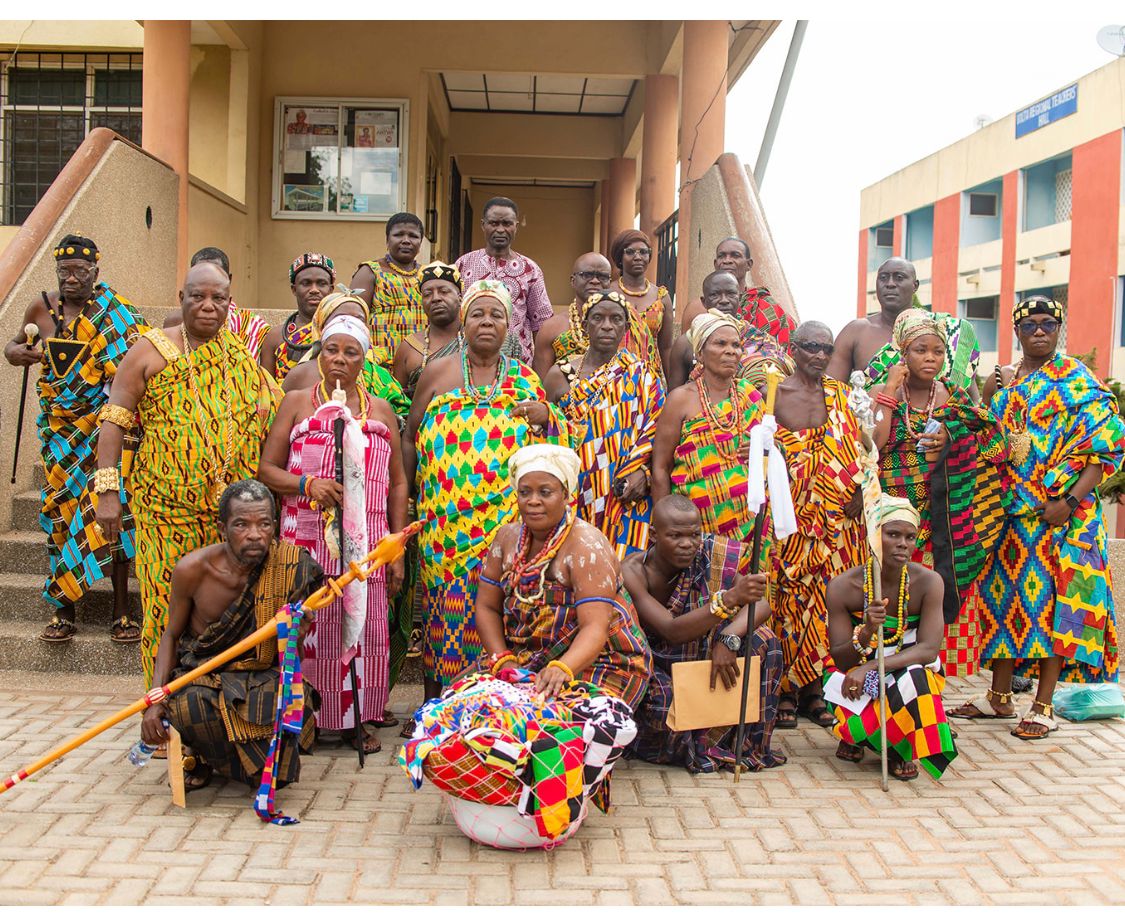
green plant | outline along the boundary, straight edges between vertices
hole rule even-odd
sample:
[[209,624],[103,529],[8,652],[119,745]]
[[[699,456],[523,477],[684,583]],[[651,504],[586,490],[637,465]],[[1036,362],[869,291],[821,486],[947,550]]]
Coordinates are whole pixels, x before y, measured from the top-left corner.
[[[1125,469],[1122,469],[1102,481],[1097,488],[1098,493],[1103,502],[1112,504],[1118,502],[1118,497],[1125,493]],[[1109,377],[1105,382],[1117,399],[1119,412],[1125,417],[1125,383]]]

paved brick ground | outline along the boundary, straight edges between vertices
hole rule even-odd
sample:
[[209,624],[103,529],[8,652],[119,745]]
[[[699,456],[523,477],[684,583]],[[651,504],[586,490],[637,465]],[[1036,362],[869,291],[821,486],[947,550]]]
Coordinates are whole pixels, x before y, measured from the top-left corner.
[[[554,852],[509,853],[476,847],[459,833],[436,790],[412,792],[404,775],[390,763],[394,730],[383,731],[384,747],[359,774],[353,754],[336,749],[304,759],[301,783],[280,793],[283,809],[302,818],[297,828],[264,827],[249,810],[247,789],[229,784],[192,794],[186,812],[170,805],[162,763],[134,773],[122,757],[136,733],[136,722],[120,725],[0,799],[0,887],[8,904],[193,904],[197,903],[554,904],[562,899],[575,904],[1104,904],[1125,902],[1125,723],[1068,724],[1046,742],[1021,743],[999,722],[961,725],[960,756],[940,785],[926,777],[880,792],[876,758],[858,767],[835,760],[830,735],[804,722],[797,732],[777,733],[791,760],[783,769],[745,776],[737,787],[729,776],[694,777],[681,770],[626,763],[614,773],[614,809],[608,817],[594,812],[572,841]],[[0,772],[9,773],[136,698],[133,684],[125,679],[52,678],[0,671]],[[394,698],[394,710],[405,711],[417,688],[408,688]],[[964,695],[966,684],[951,683],[946,696]]]

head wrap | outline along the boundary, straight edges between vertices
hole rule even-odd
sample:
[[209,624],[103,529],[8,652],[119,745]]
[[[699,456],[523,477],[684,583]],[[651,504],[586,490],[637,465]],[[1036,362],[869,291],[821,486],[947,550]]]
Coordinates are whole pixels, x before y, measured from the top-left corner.
[[365,355],[370,348],[371,341],[370,333],[366,324],[362,319],[348,315],[337,315],[328,319],[321,331],[320,338],[322,342],[334,335],[343,334],[352,338],[360,344]]
[[652,243],[648,236],[640,230],[631,228],[623,231],[617,235],[611,243],[610,254],[611,262],[621,270],[623,261],[624,250],[635,242],[643,242],[651,251],[653,247]]
[[624,312],[627,320],[630,316],[631,309],[628,301],[620,294],[615,291],[595,292],[584,304],[581,311],[582,317],[582,321],[584,322],[589,311],[595,304],[605,301],[610,301],[621,307]]
[[1013,312],[1013,324],[1018,325],[1021,320],[1032,315],[1041,314],[1049,316],[1062,323],[1064,315],[1064,310],[1061,304],[1053,300],[1028,299],[1018,303]]
[[335,311],[347,303],[357,306],[361,311],[365,322],[370,324],[370,310],[366,302],[356,294],[351,292],[340,289],[324,297],[318,305],[312,320],[313,330],[318,334]]
[[484,279],[474,283],[466,290],[461,304],[460,317],[464,323],[470,307],[475,300],[486,297],[494,298],[500,302],[504,308],[509,319],[512,312],[512,304],[510,292],[505,284],[501,281]]
[[923,309],[912,308],[903,311],[895,321],[892,332],[893,343],[900,352],[904,352],[915,339],[926,335],[934,335],[939,337],[943,343],[947,343],[947,337],[944,328],[935,315]]
[[695,317],[692,322],[687,334],[695,355],[698,356],[709,337],[719,328],[725,325],[735,329],[741,336],[742,330],[740,322],[734,317],[717,309],[711,309]]
[[431,280],[444,280],[454,284],[460,293],[462,290],[462,280],[460,271],[455,266],[443,262],[438,259],[421,268],[419,280],[419,288]]
[[317,267],[325,270],[329,273],[331,283],[335,283],[336,277],[332,260],[324,255],[313,252],[307,252],[295,258],[289,269],[289,280],[291,285],[295,282],[297,275],[302,271],[311,267]]
[[883,492],[881,496],[879,522],[880,529],[890,522],[901,521],[907,522],[917,528],[920,524],[920,514],[907,498],[892,496]]
[[79,259],[94,263],[100,260],[101,255],[96,245],[91,239],[79,235],[69,234],[62,239],[59,244],[53,251],[53,255],[57,261],[67,259]]
[[572,449],[552,444],[535,444],[520,448],[509,458],[509,470],[514,485],[518,485],[521,478],[529,472],[545,472],[557,478],[566,487],[569,494],[576,493],[580,464],[579,456]]

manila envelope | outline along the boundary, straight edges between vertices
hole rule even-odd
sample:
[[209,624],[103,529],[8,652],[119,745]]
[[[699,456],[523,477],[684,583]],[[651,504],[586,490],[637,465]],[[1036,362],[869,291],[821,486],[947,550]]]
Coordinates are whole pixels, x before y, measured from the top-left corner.
[[[675,663],[672,667],[673,699],[667,718],[667,726],[675,732],[734,725],[738,723],[740,710],[743,666],[744,661],[741,655],[737,660],[739,675],[735,688],[727,690],[719,678],[713,691],[710,686],[711,660]],[[746,723],[758,722],[760,713],[760,658],[756,655],[751,657]]]

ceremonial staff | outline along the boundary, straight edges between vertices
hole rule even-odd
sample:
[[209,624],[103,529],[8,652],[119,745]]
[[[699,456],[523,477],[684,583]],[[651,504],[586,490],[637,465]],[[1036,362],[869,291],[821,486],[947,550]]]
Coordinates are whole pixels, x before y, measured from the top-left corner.
[[[30,364],[24,367],[18,413],[11,481],[10,483],[14,485],[16,481],[18,462],[25,411],[26,396],[29,380]],[[23,327],[28,350],[34,345],[35,339],[38,335],[38,326],[33,323],[28,323]]]
[[[343,471],[343,441],[345,422],[344,417],[337,417],[333,423],[335,466],[335,480],[341,487],[341,496],[336,515],[337,532],[341,570],[345,569],[343,513],[344,508]],[[365,737],[363,728],[361,696],[359,690],[355,654],[354,651],[349,661],[349,673],[353,696],[353,711],[357,751],[360,770],[364,767],[366,753],[364,747]]]
[[[276,639],[280,619],[276,614],[270,621],[236,644],[194,669],[163,686],[155,687],[141,698],[27,767],[16,772],[0,783],[0,793],[7,791],[33,774],[126,719],[165,699],[202,676],[233,660],[269,639]],[[361,562],[350,563],[343,575],[327,583],[303,601],[300,606],[306,610],[315,610],[326,606],[342,593],[343,587],[357,579],[366,579],[377,569],[398,559],[403,555],[407,540],[422,529],[423,521],[419,520],[399,532],[386,535]]]

